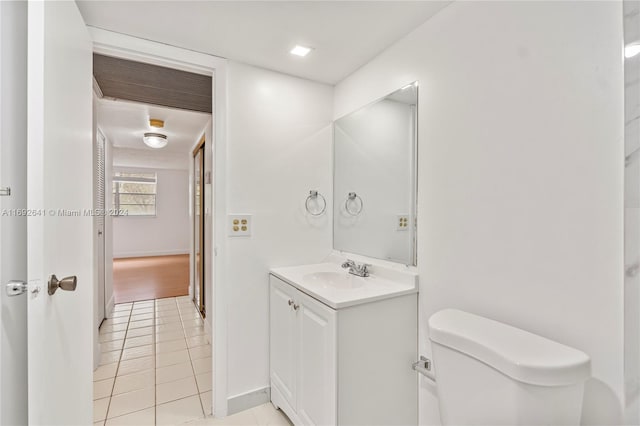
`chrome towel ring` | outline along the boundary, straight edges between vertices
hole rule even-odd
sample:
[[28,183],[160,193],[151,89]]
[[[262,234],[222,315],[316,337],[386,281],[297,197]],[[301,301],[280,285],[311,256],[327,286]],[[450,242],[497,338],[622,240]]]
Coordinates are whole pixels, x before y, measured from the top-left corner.
[[[305,207],[307,212],[313,216],[318,216],[322,215],[325,211],[327,205],[326,200],[323,195],[316,190],[310,190],[307,198],[305,202]],[[319,207],[317,202],[318,198],[322,200],[322,206],[319,210],[310,208],[310,201],[315,200],[316,202],[316,207]]]
[[[363,206],[363,199],[354,192],[349,192],[346,200],[345,201],[345,210],[349,215],[354,216],[358,216],[362,212]],[[356,209],[351,209],[349,205],[356,204],[360,207]]]

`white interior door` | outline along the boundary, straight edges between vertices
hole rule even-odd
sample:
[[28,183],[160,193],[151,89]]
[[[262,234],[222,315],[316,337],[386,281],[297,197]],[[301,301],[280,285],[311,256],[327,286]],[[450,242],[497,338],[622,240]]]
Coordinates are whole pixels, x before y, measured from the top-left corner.
[[[28,195],[27,202],[31,215],[28,219],[28,384],[29,423],[33,425],[86,425],[92,423],[92,359],[94,323],[93,308],[94,275],[93,270],[93,218],[83,211],[92,208],[92,42],[74,1],[48,2],[30,1],[28,5]],[[57,290],[52,296],[47,293],[47,282],[53,273],[59,277],[77,276],[76,291]],[[39,287],[39,293],[32,292]]]
[[27,61],[27,3],[0,1],[0,189],[0,241],[0,325],[0,425],[27,425],[27,299],[25,294],[10,295],[5,287],[11,280],[25,281],[27,276],[27,217],[11,214],[26,208],[27,203],[26,178],[26,144],[27,130],[26,103],[27,83],[26,79]]

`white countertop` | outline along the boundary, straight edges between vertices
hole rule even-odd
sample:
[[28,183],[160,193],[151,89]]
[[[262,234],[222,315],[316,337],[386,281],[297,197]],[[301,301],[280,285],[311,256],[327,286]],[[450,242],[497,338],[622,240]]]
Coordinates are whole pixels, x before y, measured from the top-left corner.
[[[361,304],[418,292],[418,277],[416,273],[409,271],[400,271],[376,266],[372,266],[370,270],[370,276],[365,278],[350,274],[337,263],[321,263],[289,267],[271,268],[270,273],[295,287],[301,291],[334,309],[338,309]],[[332,277],[338,277],[339,285],[328,285],[323,276]]]

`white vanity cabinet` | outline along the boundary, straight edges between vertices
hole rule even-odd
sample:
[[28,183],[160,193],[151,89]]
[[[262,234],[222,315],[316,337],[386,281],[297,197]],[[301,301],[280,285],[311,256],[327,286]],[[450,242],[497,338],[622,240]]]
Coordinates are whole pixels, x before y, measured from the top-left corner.
[[336,309],[330,307],[276,276],[270,274],[270,361],[271,399],[274,405],[283,410],[295,425],[417,425],[417,374],[410,368],[417,355],[417,293],[409,294]]

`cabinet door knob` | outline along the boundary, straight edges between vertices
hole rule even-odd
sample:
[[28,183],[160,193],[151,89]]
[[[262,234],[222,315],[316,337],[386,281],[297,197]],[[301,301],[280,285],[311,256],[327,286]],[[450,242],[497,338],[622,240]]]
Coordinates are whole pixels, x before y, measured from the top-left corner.
[[297,304],[293,304],[293,308],[295,312],[296,311],[299,309],[299,305]]
[[294,303],[293,299],[289,299],[288,301],[288,305],[290,306],[294,304]]

